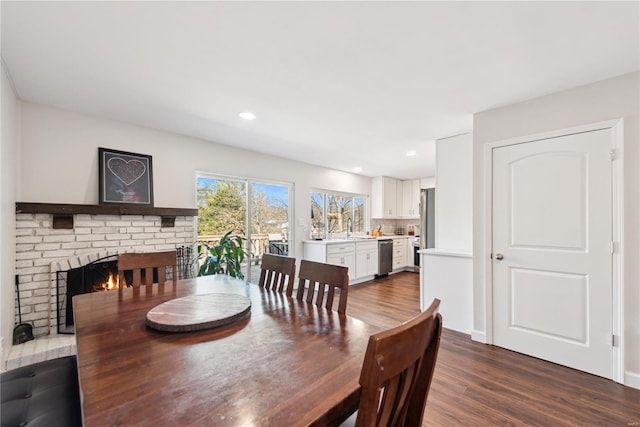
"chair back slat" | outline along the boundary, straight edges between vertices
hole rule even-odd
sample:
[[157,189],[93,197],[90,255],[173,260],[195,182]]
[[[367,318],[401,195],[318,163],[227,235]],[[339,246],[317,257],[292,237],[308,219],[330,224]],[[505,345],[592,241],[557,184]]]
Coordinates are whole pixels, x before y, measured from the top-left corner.
[[285,292],[290,297],[293,291],[295,271],[295,258],[270,254],[263,254],[262,258],[260,278],[258,284],[262,288],[279,292]]
[[[166,269],[162,268],[158,268],[157,272],[158,278],[158,283],[165,283],[166,281]],[[150,268],[146,270],[149,272],[150,271],[152,272],[149,274],[153,274],[153,269]]]
[[307,260],[302,260],[300,266],[298,287],[296,297],[299,300],[314,304],[318,306],[323,306],[328,309],[332,309],[336,290],[340,292],[337,312],[342,314],[346,314],[346,309],[348,294],[349,279],[347,267],[321,263]]
[[408,321],[394,328],[375,334],[370,337],[363,364],[360,379],[362,389],[360,403],[356,420],[356,427],[393,426],[420,427],[436,362],[442,328],[442,318],[438,311],[440,301],[436,298],[427,310]]
[[125,272],[132,271],[132,283],[126,283],[131,286],[135,287],[154,283],[154,269],[158,278],[157,283],[165,283],[167,279],[166,272],[167,267],[171,268],[172,272],[172,279],[174,283],[177,279],[177,258],[176,251],[168,251],[164,252],[142,253],[134,253],[122,254],[118,256],[118,268],[120,280],[123,281],[125,276]]
[[[133,269],[132,272],[133,281],[130,285],[135,287],[139,286],[143,284],[142,279],[142,270],[140,269]],[[124,274],[126,270],[119,270],[119,277],[124,278],[120,280],[124,280],[125,275]]]

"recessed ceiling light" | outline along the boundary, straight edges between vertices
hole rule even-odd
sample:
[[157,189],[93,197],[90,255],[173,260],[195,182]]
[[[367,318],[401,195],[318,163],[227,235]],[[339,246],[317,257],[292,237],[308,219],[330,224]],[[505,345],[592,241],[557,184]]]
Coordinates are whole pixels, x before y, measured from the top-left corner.
[[239,113],[239,117],[245,120],[254,120],[256,117],[257,116],[253,113],[247,111]]
[[353,172],[360,173],[358,172],[362,172],[363,169],[360,167],[355,167],[353,170]]
[[416,156],[417,152],[415,150],[411,150],[407,152],[406,155],[409,156]]

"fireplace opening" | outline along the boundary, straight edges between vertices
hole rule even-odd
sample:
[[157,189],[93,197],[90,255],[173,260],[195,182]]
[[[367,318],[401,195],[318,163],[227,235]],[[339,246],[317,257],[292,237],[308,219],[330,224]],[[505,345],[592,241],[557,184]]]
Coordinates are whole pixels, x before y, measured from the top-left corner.
[[[124,278],[119,277],[118,272],[117,255],[101,258],[78,268],[57,272],[57,327],[58,333],[65,334],[74,334],[73,309],[73,297],[80,294],[116,290],[120,287],[128,287],[127,283],[132,283],[132,272],[125,272]],[[154,282],[157,282],[157,272],[154,270]]]
[[[118,255],[115,254],[99,258],[80,267],[56,271],[56,301],[57,333],[62,334],[74,334],[73,307],[72,300],[75,295],[94,292],[102,292],[116,290],[121,286],[117,265]],[[177,279],[186,279],[194,276],[192,253],[191,247],[187,246],[176,247],[177,263]],[[141,270],[142,282],[158,283],[158,272],[154,267],[152,281],[145,280],[145,269]],[[133,271],[125,271],[124,283],[123,287],[128,287],[127,284],[133,283]],[[168,280],[172,278],[172,269],[167,269],[166,276]]]

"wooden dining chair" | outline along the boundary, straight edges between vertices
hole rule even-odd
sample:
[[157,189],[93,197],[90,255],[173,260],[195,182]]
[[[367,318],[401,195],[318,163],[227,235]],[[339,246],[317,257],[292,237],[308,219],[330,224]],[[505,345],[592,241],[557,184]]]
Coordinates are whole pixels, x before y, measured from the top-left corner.
[[279,292],[286,292],[286,296],[292,296],[295,272],[295,258],[277,255],[267,254],[263,254],[261,264],[261,272],[258,284],[262,288]]
[[[172,267],[172,279],[175,284],[177,277],[177,258],[176,251],[169,251],[165,252],[141,253],[129,253],[118,255],[118,272],[121,279],[125,277],[125,272],[132,271],[132,283],[127,283],[127,285],[135,287],[155,283],[166,283],[166,271],[167,267]],[[156,272],[157,280],[154,280],[154,271]]]
[[355,424],[356,427],[390,426],[420,427],[437,358],[442,328],[442,318],[438,311],[440,300],[434,299],[429,308],[412,319],[394,328],[375,334],[370,337],[364,360],[360,378],[361,396]]
[[300,270],[298,274],[299,279],[296,297],[299,300],[303,300],[309,303],[313,303],[318,306],[323,306],[328,309],[332,310],[336,288],[339,292],[338,313],[345,314],[347,302],[349,282],[348,271],[347,267],[321,263],[307,260],[302,260],[300,266]]

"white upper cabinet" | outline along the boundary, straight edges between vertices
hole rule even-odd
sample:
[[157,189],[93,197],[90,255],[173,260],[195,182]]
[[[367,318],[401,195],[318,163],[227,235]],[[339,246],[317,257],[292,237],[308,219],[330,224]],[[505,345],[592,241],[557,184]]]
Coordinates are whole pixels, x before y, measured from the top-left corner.
[[420,183],[420,179],[408,180],[403,181],[387,177],[376,177],[372,179],[372,194],[371,198],[372,212],[372,218],[402,218],[415,219],[419,218]]
[[397,204],[397,180],[387,177],[376,177],[372,179],[372,188],[371,201],[372,211],[371,218],[398,218],[399,216]]
[[403,218],[419,218],[420,183],[420,179],[415,179],[413,180],[408,180],[402,181],[402,210],[400,216]]

